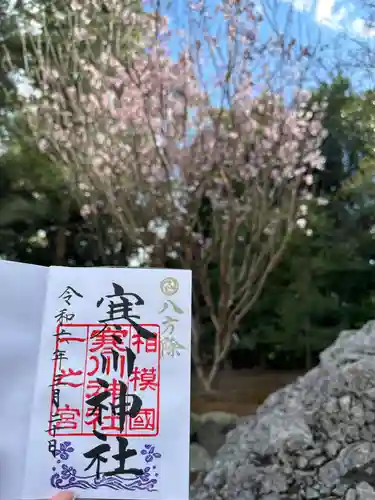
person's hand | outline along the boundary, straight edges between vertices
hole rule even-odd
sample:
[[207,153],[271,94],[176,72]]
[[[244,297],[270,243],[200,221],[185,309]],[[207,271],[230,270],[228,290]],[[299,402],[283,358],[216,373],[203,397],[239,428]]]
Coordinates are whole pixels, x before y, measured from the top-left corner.
[[74,497],[72,493],[70,492],[60,492],[53,496],[51,500],[73,500]]

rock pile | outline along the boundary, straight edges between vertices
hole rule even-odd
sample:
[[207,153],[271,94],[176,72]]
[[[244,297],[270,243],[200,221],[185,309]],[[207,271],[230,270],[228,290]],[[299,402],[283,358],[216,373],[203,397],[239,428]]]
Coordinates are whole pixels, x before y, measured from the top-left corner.
[[342,332],[334,344],[321,354],[320,365],[292,384],[271,395],[253,416],[241,422],[227,437],[226,442],[219,451],[209,472],[200,476],[190,490],[193,500],[289,500],[316,499],[375,500],[375,321],[367,323],[361,330]]
[[237,415],[219,411],[215,411],[199,415],[192,413],[190,421],[191,422],[190,435],[190,471],[194,473],[209,470],[212,466],[212,459],[218,450],[225,442],[225,438],[229,431],[235,428],[238,420]]

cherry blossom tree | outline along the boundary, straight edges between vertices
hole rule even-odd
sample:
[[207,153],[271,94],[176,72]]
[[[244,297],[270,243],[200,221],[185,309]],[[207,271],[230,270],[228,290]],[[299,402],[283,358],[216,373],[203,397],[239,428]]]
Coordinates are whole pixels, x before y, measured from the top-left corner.
[[[29,78],[36,83],[39,91],[27,97],[23,105],[31,130],[41,149],[60,163],[75,195],[85,200],[82,215],[94,218],[103,208],[111,214],[120,234],[128,236],[143,252],[144,258],[159,266],[165,264],[168,257],[174,258],[180,267],[192,269],[194,275],[192,353],[197,374],[206,390],[210,391],[219,368],[226,357],[243,318],[251,309],[264,288],[268,276],[280,260],[291,233],[297,228],[308,229],[308,207],[313,197],[314,172],[325,168],[319,147],[325,135],[321,121],[324,106],[310,105],[310,95],[301,89],[306,63],[306,53],[284,35],[266,38],[262,30],[262,17],[253,3],[240,0],[222,0],[214,7],[207,6],[204,1],[175,4],[171,13],[159,5],[147,5],[144,11],[136,11],[127,0],[108,0],[104,8],[98,0],[75,0],[60,17],[61,29],[55,24],[53,33],[39,16],[39,35],[23,36]],[[203,355],[202,317],[209,314],[215,336],[208,362]],[[174,354],[176,346],[182,349],[177,336],[163,343],[164,355]],[[105,15],[105,23],[94,23],[93,18]]]

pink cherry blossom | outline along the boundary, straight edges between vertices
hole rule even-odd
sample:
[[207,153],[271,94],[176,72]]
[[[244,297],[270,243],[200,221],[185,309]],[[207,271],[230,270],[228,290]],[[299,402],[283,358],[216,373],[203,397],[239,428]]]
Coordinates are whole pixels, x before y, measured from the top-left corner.
[[[40,94],[25,108],[31,128],[41,148],[62,166],[75,196],[82,197],[82,216],[96,217],[98,205],[103,206],[117,224],[119,235],[131,238],[135,244],[148,249],[151,262],[162,266],[167,255],[179,256],[181,267],[192,268],[196,278],[193,354],[197,370],[206,388],[210,387],[221,361],[227,354],[235,331],[262,291],[268,275],[280,259],[288,238],[294,229],[308,227],[308,208],[314,193],[314,175],[325,167],[320,147],[325,134],[321,121],[325,106],[310,106],[310,94],[300,88],[306,62],[295,43],[285,43],[285,35],[264,40],[260,35],[262,20],[254,5],[240,0],[222,0],[212,13],[201,0],[185,4],[187,26],[174,31],[169,28],[168,18],[148,5],[148,13],[135,13],[124,0],[107,0],[108,17],[100,28],[95,21],[100,5],[96,0],[76,0],[64,18],[72,28],[63,32],[56,46],[35,44]],[[203,332],[199,328],[202,298],[215,329],[212,363],[208,374],[204,373],[200,349]],[[214,297],[208,271],[210,262],[218,265],[221,285],[218,299]],[[204,199],[210,203],[210,233],[204,232],[200,211]],[[181,48],[177,58],[170,55],[171,43]],[[46,27],[40,36],[41,40],[49,35]]]

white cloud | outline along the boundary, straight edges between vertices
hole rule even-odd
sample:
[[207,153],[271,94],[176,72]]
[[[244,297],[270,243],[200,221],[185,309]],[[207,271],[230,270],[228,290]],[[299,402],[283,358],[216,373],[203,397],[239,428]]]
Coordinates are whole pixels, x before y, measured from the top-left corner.
[[317,5],[315,13],[315,19],[318,24],[325,25],[335,31],[343,31],[354,37],[361,38],[371,38],[375,36],[375,29],[368,27],[363,19],[356,17],[358,11],[353,4],[349,2],[345,2],[345,6],[337,6],[337,0],[317,0]]
[[315,15],[315,19],[319,24],[323,24],[327,25],[331,27],[339,27],[343,20],[346,14],[346,10],[342,7],[338,12],[334,13],[335,0],[317,0]]
[[371,38],[375,36],[375,29],[367,27],[364,20],[356,17],[356,10],[354,5],[346,0],[343,2],[335,0],[316,0],[315,11],[314,10],[314,0],[283,0],[284,2],[292,4],[295,10],[301,12],[310,13],[313,17],[317,24],[326,26],[334,31],[344,31],[353,36],[360,38]]
[[352,29],[354,33],[358,36],[365,38],[371,38],[375,36],[375,29],[373,28],[369,28],[366,24],[362,19],[355,19],[352,24]]

